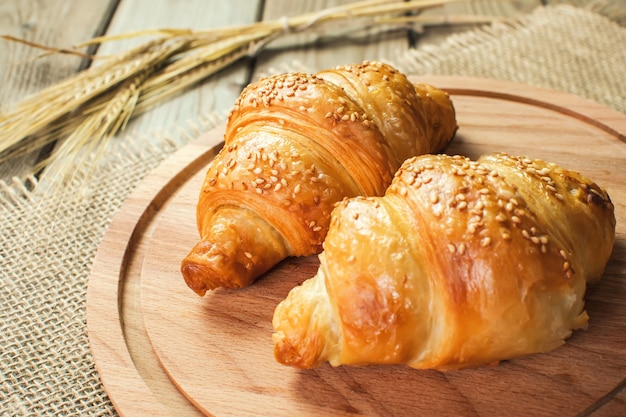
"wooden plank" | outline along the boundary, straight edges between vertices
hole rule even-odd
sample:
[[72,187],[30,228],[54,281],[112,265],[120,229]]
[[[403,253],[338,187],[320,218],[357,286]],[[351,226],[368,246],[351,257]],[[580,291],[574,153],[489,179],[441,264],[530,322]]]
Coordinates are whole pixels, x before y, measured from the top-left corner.
[[[77,0],[49,0],[44,2],[28,0],[29,1],[0,1],[0,34],[7,35],[54,47],[69,47],[80,43],[100,34],[117,4],[117,0],[95,0],[88,2]],[[20,43],[0,40],[0,106],[0,111],[4,112],[21,99],[57,82],[78,71],[84,64],[82,58],[65,55],[54,55],[41,59],[36,59],[42,51]],[[5,179],[13,175],[20,176],[30,171],[37,154],[0,165],[0,179]]]
[[[314,34],[304,35],[290,35],[286,38],[268,45],[266,50],[260,53],[253,78],[257,78],[262,75],[288,69],[300,69],[310,71],[317,71],[333,67],[337,65],[360,62],[364,60],[377,60],[390,59],[396,54],[407,49],[409,44],[407,31],[396,31],[388,33],[378,29],[371,29],[358,33],[343,32],[341,38],[332,36],[332,33],[318,35]],[[280,19],[284,16],[294,16],[306,13],[325,10],[340,5],[344,5],[351,2],[346,0],[321,0],[302,2],[296,2],[288,0],[266,0],[263,15],[263,20],[275,20]]]
[[[217,1],[192,0],[184,2],[142,0],[122,1],[106,34],[111,35],[146,29],[169,28],[200,29],[252,23],[256,18],[259,1],[241,0]],[[222,72],[217,76],[135,118],[128,126],[127,132],[138,132],[143,135],[158,135],[186,129],[188,122],[197,120],[203,115],[214,112],[225,114],[231,107],[248,77],[247,66],[243,63]],[[103,44],[99,53],[108,54],[125,50],[148,38],[144,37],[139,39],[127,40]]]
[[[519,17],[530,12],[535,8],[542,5],[542,0],[501,1],[495,0],[485,0],[487,1],[457,2],[447,4],[440,8],[435,8],[424,11],[421,15],[435,20],[440,19],[447,19],[452,23],[448,24],[415,26],[417,34],[415,37],[415,46],[420,47],[429,44],[435,45],[440,43],[452,34],[456,34],[476,28],[488,23],[490,17],[501,18],[508,18]],[[466,17],[473,18],[485,18],[485,22],[464,24],[454,23]]]

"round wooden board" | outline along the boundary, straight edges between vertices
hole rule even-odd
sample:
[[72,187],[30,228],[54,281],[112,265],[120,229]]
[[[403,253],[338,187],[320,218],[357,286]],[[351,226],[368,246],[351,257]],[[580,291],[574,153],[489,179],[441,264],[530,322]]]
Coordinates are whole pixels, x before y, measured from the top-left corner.
[[87,325],[94,359],[107,393],[122,416],[152,415],[279,416],[359,415],[376,416],[458,415],[494,416],[509,415],[617,415],[625,412],[626,392],[626,240],[626,115],[584,99],[564,93],[501,81],[452,77],[422,77],[413,81],[426,81],[450,92],[456,108],[459,127],[458,135],[446,152],[474,157],[497,150],[552,161],[587,175],[607,189],[616,207],[617,235],[614,252],[601,282],[587,290],[587,309],[591,318],[588,330],[575,332],[565,345],[551,352],[503,362],[499,366],[451,372],[420,371],[401,366],[339,367],[324,366],[313,370],[298,370],[277,364],[272,356],[271,319],[275,306],[291,288],[314,275],[318,264],[317,257],[287,259],[247,289],[234,291],[218,290],[200,298],[187,288],[179,271],[180,261],[196,241],[195,207],[206,167],[221,146],[223,128],[216,129],[176,153],[138,186],[115,217],[102,242],[92,268],[87,297]]

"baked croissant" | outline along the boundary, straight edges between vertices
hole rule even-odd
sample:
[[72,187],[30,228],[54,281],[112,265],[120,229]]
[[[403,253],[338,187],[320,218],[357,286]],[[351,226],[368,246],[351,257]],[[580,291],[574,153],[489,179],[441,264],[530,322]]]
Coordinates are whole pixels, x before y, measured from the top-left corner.
[[224,146],[208,169],[197,207],[197,225],[202,239],[182,262],[181,269],[188,286],[200,295],[217,287],[245,287],[285,257],[319,254],[334,204],[347,196],[383,194],[402,162],[410,156],[442,150],[453,137],[457,127],[453,105],[446,93],[429,85],[413,85],[405,76],[387,64],[367,62],[359,65],[343,66],[315,74],[291,73],[265,78],[245,88],[233,107],[227,122]]
[[302,368],[314,367],[327,360],[332,365],[405,364],[415,368],[455,369],[472,367],[557,348],[576,329],[585,327],[588,320],[583,298],[587,284],[599,280],[612,251],[615,234],[614,208],[606,192],[579,174],[542,161],[491,153],[474,162],[461,156],[431,155],[408,159],[401,167],[384,197],[352,198],[339,203],[334,211],[316,276],[293,289],[277,307],[273,316],[275,358],[281,363]]

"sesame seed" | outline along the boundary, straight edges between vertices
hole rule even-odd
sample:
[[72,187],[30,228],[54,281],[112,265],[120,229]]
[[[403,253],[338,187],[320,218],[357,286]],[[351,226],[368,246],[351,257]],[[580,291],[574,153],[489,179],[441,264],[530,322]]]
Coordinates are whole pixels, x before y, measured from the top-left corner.
[[495,217],[495,220],[501,223],[506,221],[507,217],[503,214],[502,213],[498,213]]
[[569,270],[571,266],[569,262],[567,261],[566,260],[563,264],[563,270],[564,272]]
[[301,188],[301,184],[296,184],[296,186],[294,188],[293,192],[297,194],[298,193],[300,192]]
[[521,233],[522,233],[523,237],[527,239],[530,239],[530,235],[528,231],[524,229],[523,229]]
[[318,231],[322,230],[322,227],[318,225],[319,226],[315,226],[313,229],[314,232],[318,232]]
[[559,193],[556,193],[555,196],[558,200],[563,201],[564,199],[563,195]]
[[465,253],[466,247],[465,243],[460,243],[458,247],[458,253],[462,255]]
[[259,167],[256,167],[253,171],[253,173],[257,175],[262,173],[263,171],[263,169]]
[[467,202],[463,201],[462,201],[458,204],[457,208],[460,210],[464,210],[463,209],[467,208]]
[[351,263],[355,261],[355,257],[354,255],[350,255],[347,260],[350,264]]
[[450,253],[454,254],[455,252],[456,254],[456,247],[452,244],[448,244],[447,247]]
[[541,244],[541,252],[542,254],[546,254],[547,252],[547,247],[544,243],[542,246]]
[[491,238],[489,237],[485,237],[481,240],[480,245],[483,247],[489,246],[491,242]]
[[540,239],[539,238],[535,236],[531,236],[530,238],[531,242],[535,244],[539,244],[540,243]]
[[251,253],[246,251],[245,253],[244,251],[244,255],[249,259],[252,259],[253,255]]
[[283,186],[279,183],[277,183],[274,188],[274,191],[279,191],[282,187]]
[[430,196],[430,202],[433,204],[435,204],[439,202],[439,198],[438,194],[434,193],[433,192]]
[[559,252],[561,256],[564,260],[567,260],[568,258],[566,251],[561,249]]

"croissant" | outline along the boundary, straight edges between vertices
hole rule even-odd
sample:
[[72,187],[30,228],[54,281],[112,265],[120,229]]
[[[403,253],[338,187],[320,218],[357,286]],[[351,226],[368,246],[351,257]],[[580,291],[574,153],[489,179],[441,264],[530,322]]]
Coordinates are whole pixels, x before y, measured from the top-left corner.
[[274,354],[279,363],[302,368],[316,367],[327,360],[331,365],[405,364],[413,368],[446,370],[480,366],[556,348],[576,329],[585,327],[588,320],[583,299],[587,284],[599,280],[610,256],[615,237],[614,207],[607,193],[582,175],[543,161],[491,153],[475,161],[460,156],[430,155],[408,159],[401,167],[384,197],[359,197],[340,201],[332,215],[317,274],[292,290],[276,307],[273,319]]
[[447,93],[427,84],[413,85],[406,77],[391,66],[377,62],[366,62],[358,65],[342,66],[315,74],[291,73],[268,77],[246,87],[236,102],[228,118],[223,147],[208,169],[197,205],[197,224],[201,240],[182,261],[181,270],[187,285],[199,295],[217,287],[244,288],[285,257],[311,255],[320,252],[334,204],[347,196],[383,194],[402,162],[410,156],[442,150],[452,138],[457,128],[454,107]]

